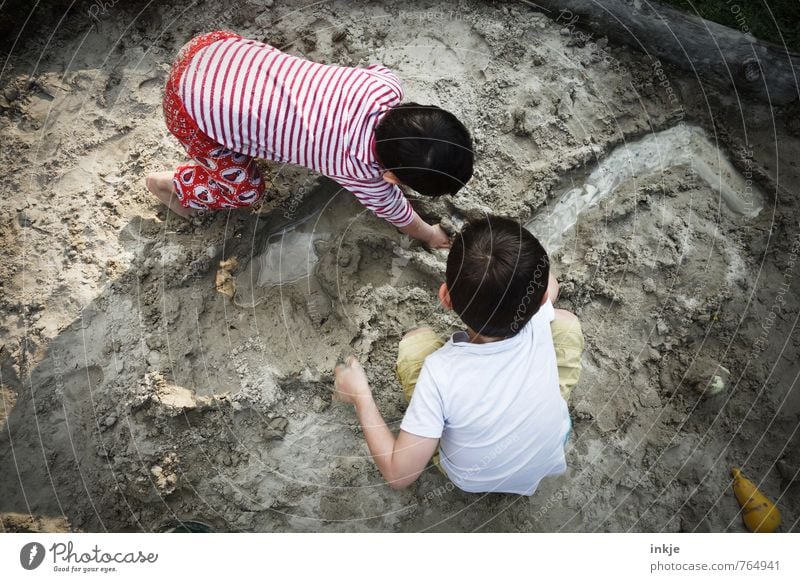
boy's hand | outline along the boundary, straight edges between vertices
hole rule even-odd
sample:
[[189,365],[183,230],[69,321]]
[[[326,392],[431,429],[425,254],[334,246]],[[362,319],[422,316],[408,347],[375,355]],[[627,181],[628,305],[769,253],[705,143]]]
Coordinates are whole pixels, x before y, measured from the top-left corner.
[[371,396],[371,391],[369,387],[368,380],[363,368],[358,360],[354,356],[350,356],[345,363],[337,365],[334,371],[335,380],[334,385],[334,399],[343,402],[355,405],[362,398]]
[[431,233],[427,241],[427,246],[432,249],[441,248],[450,248],[450,237],[440,224],[436,224],[431,227]]

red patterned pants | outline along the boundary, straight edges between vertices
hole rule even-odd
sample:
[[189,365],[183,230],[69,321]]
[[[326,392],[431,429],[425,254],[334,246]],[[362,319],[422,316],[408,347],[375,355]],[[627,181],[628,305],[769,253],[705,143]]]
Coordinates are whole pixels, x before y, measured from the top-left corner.
[[229,32],[217,31],[195,37],[182,48],[173,66],[166,86],[163,108],[168,129],[181,143],[194,163],[179,166],[174,173],[173,186],[182,207],[215,210],[251,206],[263,197],[264,183],[252,157],[231,150],[207,136],[189,115],[180,97],[179,87],[183,73],[197,51],[216,41],[237,35]]

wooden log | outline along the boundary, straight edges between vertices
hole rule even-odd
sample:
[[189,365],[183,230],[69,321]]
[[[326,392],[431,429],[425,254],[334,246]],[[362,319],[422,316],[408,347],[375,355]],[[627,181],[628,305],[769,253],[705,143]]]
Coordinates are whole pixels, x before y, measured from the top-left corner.
[[758,40],[750,34],[746,21],[741,21],[739,30],[715,23],[655,1],[647,0],[537,0],[524,3],[540,10],[571,31],[589,29],[594,38],[606,36],[613,42],[625,44],[693,73],[700,83],[711,83],[725,90],[735,91],[742,97],[757,98],[778,105],[784,105],[800,99],[800,54],[778,45]]

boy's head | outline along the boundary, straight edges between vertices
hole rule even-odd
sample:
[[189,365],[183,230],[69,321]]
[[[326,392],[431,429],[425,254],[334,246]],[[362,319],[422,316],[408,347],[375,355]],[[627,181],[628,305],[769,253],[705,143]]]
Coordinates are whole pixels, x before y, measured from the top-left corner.
[[549,279],[549,259],[543,247],[533,235],[516,221],[499,217],[490,216],[470,223],[455,237],[447,260],[446,281],[439,294],[445,306],[451,307],[472,330],[484,336],[498,338],[513,336],[523,328],[538,310],[544,299]]
[[435,196],[455,193],[469,181],[473,172],[473,155],[471,138],[467,129],[454,115],[438,107],[405,103],[388,110],[375,129],[376,150],[379,163],[403,184],[424,195]]

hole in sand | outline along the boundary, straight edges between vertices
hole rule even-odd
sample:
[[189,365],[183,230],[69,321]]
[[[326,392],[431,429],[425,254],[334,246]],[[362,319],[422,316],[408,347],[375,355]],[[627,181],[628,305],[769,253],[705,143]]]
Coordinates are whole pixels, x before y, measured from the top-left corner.
[[314,215],[300,224],[270,236],[267,241],[265,250],[252,260],[252,282],[259,287],[268,287],[295,282],[308,276],[318,261],[318,257],[313,246],[315,241],[329,238],[329,234],[321,231],[317,227],[319,215]]

